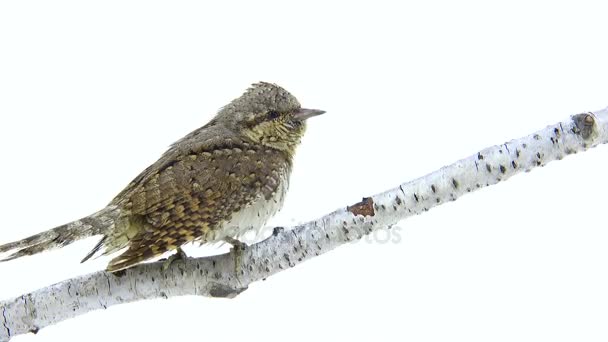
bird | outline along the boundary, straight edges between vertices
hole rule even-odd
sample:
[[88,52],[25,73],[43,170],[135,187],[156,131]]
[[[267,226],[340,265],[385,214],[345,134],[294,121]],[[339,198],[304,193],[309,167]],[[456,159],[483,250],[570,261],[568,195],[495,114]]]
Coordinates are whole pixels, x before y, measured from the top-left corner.
[[91,215],[23,239],[0,245],[0,253],[13,252],[0,261],[7,261],[62,247],[91,236],[102,236],[96,246],[83,258],[82,263],[94,256],[119,254],[111,259],[106,268],[108,272],[117,272],[160,256],[169,251],[181,252],[181,246],[191,242],[206,244],[226,241],[233,244],[246,232],[262,228],[267,221],[281,209],[289,186],[295,152],[306,130],[306,123],[309,118],[324,114],[323,110],[302,108],[296,97],[277,84],[265,82],[253,84],[239,97],[220,109],[210,121],[171,145],[164,154],[129,183],[107,206]]

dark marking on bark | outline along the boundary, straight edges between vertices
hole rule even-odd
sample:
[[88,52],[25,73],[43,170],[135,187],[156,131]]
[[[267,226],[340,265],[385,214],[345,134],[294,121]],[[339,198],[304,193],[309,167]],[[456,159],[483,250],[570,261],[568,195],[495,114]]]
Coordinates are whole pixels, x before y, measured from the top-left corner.
[[459,184],[457,180],[454,178],[452,178],[452,184],[455,189],[458,189],[459,188]]
[[111,274],[118,278],[122,277],[126,275],[126,270],[118,270],[120,271],[112,272]]
[[541,139],[540,135],[536,134],[534,134],[533,138],[536,140],[540,140]]
[[476,160],[475,163],[476,171],[479,172],[478,163]]
[[416,202],[419,202],[419,199],[416,193],[413,194],[413,195]]
[[368,216],[375,216],[374,206],[373,205],[374,203],[372,197],[368,197],[363,199],[361,202],[355,204],[347,207],[347,210],[352,213],[356,216],[360,215],[365,217]]
[[478,160],[483,160],[484,158],[484,156],[480,153],[478,153],[478,157],[477,155]]
[[274,236],[277,236],[285,230],[284,227],[276,227],[274,228],[273,229],[272,235]]
[[515,169],[516,169],[518,165],[517,164],[515,161],[512,161],[511,164],[514,170]]
[[536,155],[538,159],[541,159],[541,155],[540,152],[536,152],[538,153]]
[[248,287],[240,288],[233,288],[229,286],[223,284],[212,282],[209,289],[209,294],[211,297],[222,298],[233,298],[245,291]]
[[501,173],[504,174],[506,173],[506,167],[504,165],[500,165],[499,168]]
[[436,189],[435,185],[431,185],[431,189],[433,193],[436,193]]
[[520,156],[520,150],[518,149],[516,149],[516,158],[519,158]]
[[9,327],[8,326],[8,321],[6,316],[6,312],[7,308],[5,307],[3,307],[2,310],[3,321],[3,325],[7,333],[7,335],[10,339],[11,335],[11,331]]
[[491,174],[492,170],[491,166],[490,164],[486,164],[486,168],[487,172],[490,172]]
[[508,154],[509,153],[510,155],[510,151],[508,147],[507,143],[505,143],[504,146]]

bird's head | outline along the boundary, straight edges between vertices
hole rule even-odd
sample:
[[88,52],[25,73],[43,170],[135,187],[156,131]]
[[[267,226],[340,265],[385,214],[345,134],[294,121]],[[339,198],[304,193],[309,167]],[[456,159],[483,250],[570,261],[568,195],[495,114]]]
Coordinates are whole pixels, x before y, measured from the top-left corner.
[[238,134],[245,138],[268,147],[292,153],[300,142],[306,128],[306,120],[311,117],[323,114],[323,110],[309,109],[303,108],[295,97],[284,89],[275,84],[261,82],[252,85],[244,94],[220,110],[216,119]]

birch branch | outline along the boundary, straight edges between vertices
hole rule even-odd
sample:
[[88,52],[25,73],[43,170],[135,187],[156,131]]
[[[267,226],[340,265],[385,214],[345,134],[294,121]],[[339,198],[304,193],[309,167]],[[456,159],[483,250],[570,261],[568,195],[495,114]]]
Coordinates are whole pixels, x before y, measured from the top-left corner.
[[30,332],[36,333],[42,328],[85,313],[114,305],[155,298],[165,298],[187,295],[232,298],[247,289],[248,285],[331,250],[338,246],[361,238],[379,228],[389,227],[410,216],[419,214],[443,203],[456,200],[463,195],[508,179],[514,175],[546,164],[564,157],[608,142],[608,108],[596,112],[574,115],[566,120],[519,139],[487,148],[423,177],[400,185],[385,192],[366,198],[361,202],[338,210],[314,221],[285,230],[277,228],[268,239],[242,249],[225,254],[201,258],[191,258],[174,263],[165,271],[162,262],[144,264],[116,273],[98,272],[74,278],[0,303],[0,341],[9,341],[11,337]]

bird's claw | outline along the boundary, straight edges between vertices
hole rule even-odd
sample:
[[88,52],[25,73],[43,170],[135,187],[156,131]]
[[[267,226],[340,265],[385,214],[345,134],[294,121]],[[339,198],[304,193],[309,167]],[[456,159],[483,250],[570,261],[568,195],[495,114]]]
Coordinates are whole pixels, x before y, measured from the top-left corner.
[[227,243],[231,245],[233,250],[240,250],[240,251],[244,250],[249,246],[245,243],[240,241],[240,240],[230,237],[226,237],[222,240]]
[[168,257],[163,263],[162,270],[165,271],[175,262],[180,260],[183,261],[187,259],[188,257],[181,247],[176,248],[176,253]]

